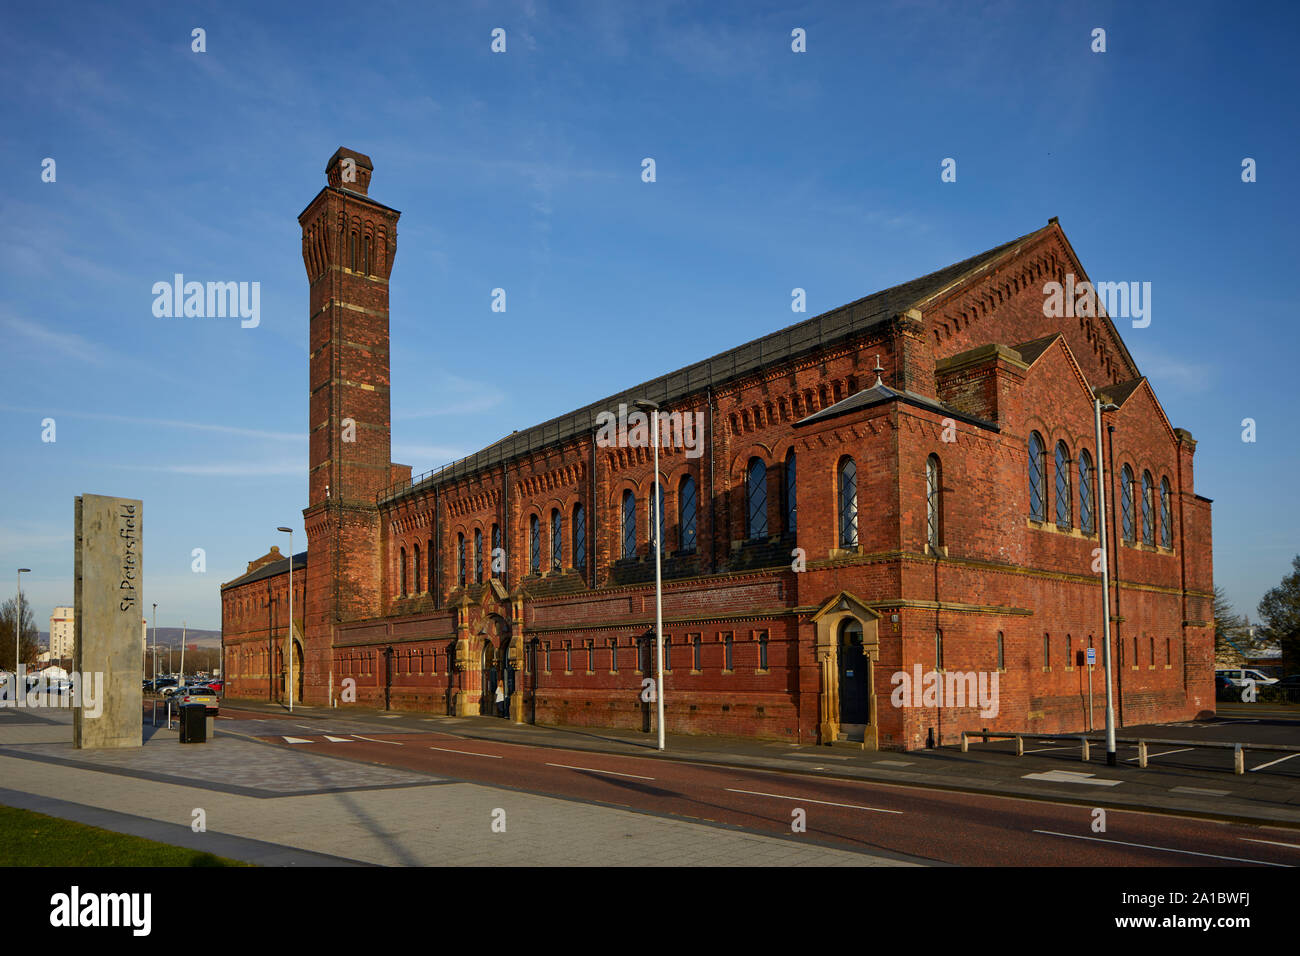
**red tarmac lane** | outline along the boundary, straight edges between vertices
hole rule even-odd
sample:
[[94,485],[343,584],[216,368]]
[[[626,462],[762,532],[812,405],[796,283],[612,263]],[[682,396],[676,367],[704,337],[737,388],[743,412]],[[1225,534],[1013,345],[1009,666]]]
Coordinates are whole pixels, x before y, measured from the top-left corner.
[[[449,733],[316,733],[303,729],[291,744],[281,735],[258,737],[263,741],[371,763],[425,772],[468,782],[736,827],[767,834],[791,836],[795,810],[804,810],[808,840],[865,853],[888,851],[960,866],[1245,866],[1286,867],[1300,864],[1300,831],[1278,827],[1257,827],[1146,812],[1105,810],[1104,831],[1095,829],[1092,807],[801,775],[793,773],[710,766],[661,758],[614,755],[468,739]],[[222,710],[234,720],[267,718],[262,713]]]

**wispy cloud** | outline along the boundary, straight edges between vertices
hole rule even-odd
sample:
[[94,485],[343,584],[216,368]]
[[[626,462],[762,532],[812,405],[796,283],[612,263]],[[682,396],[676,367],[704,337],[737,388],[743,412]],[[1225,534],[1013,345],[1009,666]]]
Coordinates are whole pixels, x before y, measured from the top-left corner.
[[133,425],[175,428],[198,431],[220,433],[278,441],[306,442],[309,438],[306,434],[278,432],[209,423],[113,415],[100,413],[38,409],[0,405],[0,410],[45,416],[104,421]]

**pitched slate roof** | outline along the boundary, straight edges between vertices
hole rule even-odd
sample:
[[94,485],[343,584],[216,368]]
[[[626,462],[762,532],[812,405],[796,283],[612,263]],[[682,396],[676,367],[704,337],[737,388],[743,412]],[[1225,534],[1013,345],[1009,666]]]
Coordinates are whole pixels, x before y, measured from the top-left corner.
[[[289,558],[283,558],[278,561],[271,562],[257,569],[220,586],[222,591],[238,585],[247,584],[285,573],[289,570]],[[298,571],[306,569],[308,552],[303,551],[293,556],[293,570]]]
[[1144,376],[1130,381],[1100,386],[1095,390],[1097,395],[1105,402],[1110,402],[1121,407],[1145,380]]
[[621,402],[630,406],[637,400],[650,400],[670,410],[675,403],[709,386],[718,386],[777,362],[787,360],[882,324],[917,304],[947,289],[968,274],[980,270],[1016,246],[1053,227],[1049,225],[937,271],[878,292],[678,370],[640,384],[622,392],[527,429],[512,433],[485,449],[429,473],[392,486],[379,496],[382,502],[419,490],[426,490],[595,430],[597,415],[603,411],[615,411]]
[[907,390],[898,390],[882,384],[876,384],[847,397],[796,422],[794,427],[800,427],[888,402],[897,401],[934,412],[995,431],[1000,430],[997,424],[971,415],[945,403]]

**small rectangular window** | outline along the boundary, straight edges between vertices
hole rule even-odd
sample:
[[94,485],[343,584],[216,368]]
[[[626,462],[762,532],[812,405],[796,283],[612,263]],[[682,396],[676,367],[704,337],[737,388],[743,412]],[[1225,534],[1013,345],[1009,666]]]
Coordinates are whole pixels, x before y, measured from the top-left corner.
[[768,670],[768,633],[765,631],[761,631],[758,636],[759,658],[759,670]]
[[935,636],[935,652],[936,670],[943,670],[943,633],[941,629],[936,629]]
[[702,671],[701,661],[702,645],[701,635],[697,634],[692,637],[693,659],[693,669],[696,671]]
[[724,671],[733,671],[733,638],[731,633],[727,633],[723,635],[724,655]]
[[610,670],[618,673],[617,639],[611,639],[610,643],[611,659]]
[[1051,664],[1050,649],[1050,635],[1045,632],[1043,640],[1043,666],[1046,668],[1050,668]]
[[1005,670],[1004,643],[1004,633],[1001,631],[997,631],[997,668],[1000,670]]

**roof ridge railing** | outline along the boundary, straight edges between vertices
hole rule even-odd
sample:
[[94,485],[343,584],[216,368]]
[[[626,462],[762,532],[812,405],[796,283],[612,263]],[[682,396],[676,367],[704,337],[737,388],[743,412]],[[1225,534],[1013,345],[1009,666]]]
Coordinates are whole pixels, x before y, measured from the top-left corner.
[[377,502],[382,502],[398,494],[400,490],[413,488],[432,477],[448,469],[481,453],[481,450],[466,455],[437,467],[415,475],[410,478],[391,484],[379,492],[376,497]]

